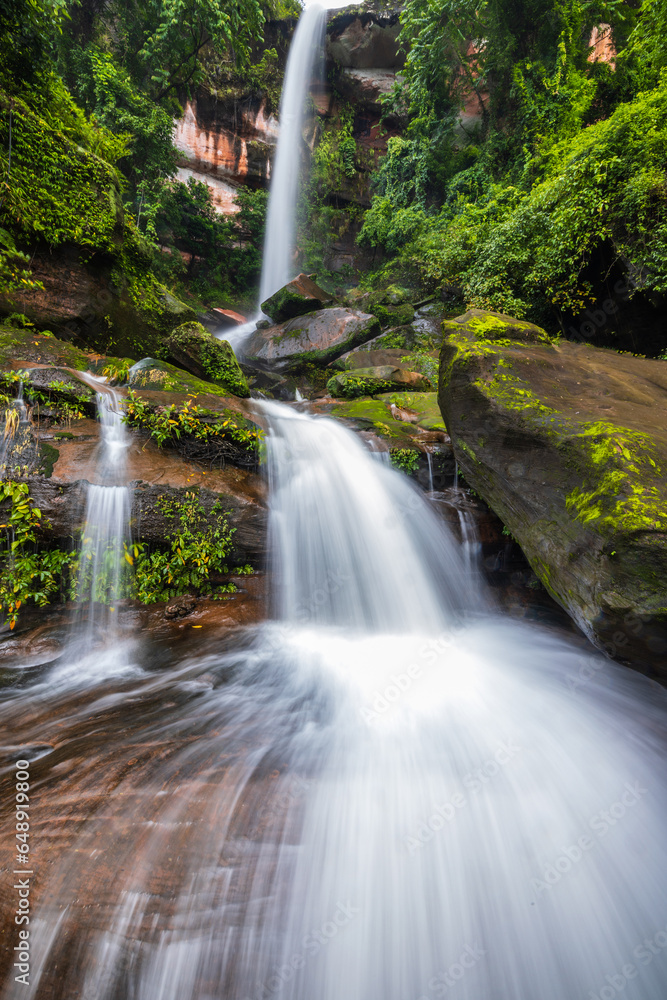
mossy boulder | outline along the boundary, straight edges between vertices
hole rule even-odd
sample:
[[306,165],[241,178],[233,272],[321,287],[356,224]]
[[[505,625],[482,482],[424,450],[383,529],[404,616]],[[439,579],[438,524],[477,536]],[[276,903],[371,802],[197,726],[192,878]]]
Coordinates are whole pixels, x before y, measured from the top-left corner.
[[243,344],[244,355],[255,363],[261,364],[276,371],[296,373],[315,365],[323,367],[355,348],[376,337],[380,332],[379,322],[373,315],[342,307],[320,309],[276,326],[256,330]]
[[188,322],[177,327],[166,340],[170,356],[174,361],[199,379],[217,384],[229,393],[246,399],[250,394],[247,382],[229,342],[214,337],[199,322]]
[[332,296],[321,288],[307,275],[302,273],[281,288],[261,304],[262,311],[276,323],[280,323],[330,305],[334,302]]
[[551,343],[551,338],[543,329],[536,325],[526,321],[516,319],[499,313],[477,309],[472,309],[458,317],[444,320],[442,324],[443,333],[447,337],[461,335],[476,341],[511,341],[527,343]]
[[339,373],[327,381],[327,391],[334,397],[350,399],[366,396],[372,396],[382,393],[388,392],[393,388],[411,389],[415,391],[425,391],[431,388],[430,384],[427,379],[418,372],[410,371],[394,365],[382,365],[374,367],[361,368]]
[[133,389],[148,390],[184,394],[208,394],[216,396],[225,396],[229,393],[220,386],[214,383],[205,381],[186,371],[169,363],[152,358],[144,358],[134,364],[128,373],[127,385]]
[[614,656],[649,672],[663,673],[667,655],[667,488],[665,474],[667,467],[667,364],[565,341],[552,343],[541,329],[506,317],[476,312],[447,323],[450,331],[441,350],[439,403],[461,467],[470,485],[486,500],[520,544],[540,580],[590,638]]

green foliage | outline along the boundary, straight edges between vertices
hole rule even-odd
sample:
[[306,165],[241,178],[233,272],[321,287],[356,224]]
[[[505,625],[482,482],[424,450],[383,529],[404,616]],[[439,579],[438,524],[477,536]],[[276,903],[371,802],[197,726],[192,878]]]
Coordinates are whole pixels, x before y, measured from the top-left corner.
[[21,606],[29,602],[45,607],[53,595],[63,593],[63,582],[74,559],[74,554],[57,550],[38,551],[36,545],[41,516],[41,512],[33,503],[26,483],[5,480],[0,482],[0,507],[4,522],[0,525],[0,613],[5,616],[12,630],[15,626]]
[[392,466],[408,475],[410,475],[417,471],[420,459],[420,452],[414,449],[406,448],[392,448],[389,453]]
[[551,322],[556,309],[579,313],[591,301],[591,287],[586,278],[586,267],[603,244],[644,274],[646,285],[659,291],[667,289],[667,184],[663,167],[667,156],[667,87],[663,85],[622,105],[608,118],[555,145],[538,160],[542,177],[527,189],[501,183],[489,185],[485,193],[462,196],[435,215],[422,215],[423,227],[418,236],[404,251],[430,288],[447,282],[460,287],[467,303],[521,317]]
[[2,62],[0,66],[0,86],[9,85],[18,79],[33,81],[42,70],[44,58],[50,47],[53,39],[62,31],[63,22],[67,16],[67,0],[4,0],[0,6],[0,45],[2,53]]
[[353,372],[344,372],[330,378],[326,384],[326,391],[335,398],[352,399],[367,396],[371,396],[390,391],[393,387],[393,383],[389,380],[366,375],[360,375]]
[[42,239],[53,245],[71,242],[91,249],[116,252],[122,234],[122,214],[119,175],[110,162],[123,154],[126,144],[124,137],[117,137],[103,128],[92,128],[57,78],[50,78],[48,94],[40,92],[32,107],[23,100],[0,93],[0,169],[8,176],[9,112],[12,111],[12,148],[11,181],[5,180],[0,217],[25,239]]
[[256,453],[263,435],[261,430],[231,410],[223,410],[223,414],[216,414],[197,405],[193,396],[180,406],[175,404],[153,408],[131,389],[127,396],[125,422],[132,426],[140,427],[148,431],[159,447],[189,437],[205,442],[215,439],[231,441],[251,453]]
[[210,575],[230,572],[225,562],[232,548],[232,536],[235,530],[229,527],[226,514],[218,500],[208,515],[195,492],[187,492],[183,501],[162,497],[158,498],[157,505],[162,514],[177,526],[163,536],[168,544],[167,550],[151,550],[146,543],[135,543],[127,553],[128,562],[134,567],[133,594],[143,603],[168,600],[176,595],[193,592],[219,597],[236,589],[233,584],[214,582]]
[[0,293],[11,293],[19,291],[29,291],[44,286],[39,282],[34,280],[29,268],[30,260],[28,255],[18,250],[12,236],[5,229],[0,229]]
[[[258,280],[261,269],[261,255],[267,200],[267,192],[240,188],[236,199],[240,211],[232,217],[217,213],[212,203],[211,190],[206,184],[190,178],[187,183],[175,182],[164,186],[154,214],[155,235],[164,252],[159,256],[158,273],[162,278],[187,287],[190,292],[209,297],[213,288],[223,297],[252,288]],[[189,263],[184,265],[181,253],[189,256]]]

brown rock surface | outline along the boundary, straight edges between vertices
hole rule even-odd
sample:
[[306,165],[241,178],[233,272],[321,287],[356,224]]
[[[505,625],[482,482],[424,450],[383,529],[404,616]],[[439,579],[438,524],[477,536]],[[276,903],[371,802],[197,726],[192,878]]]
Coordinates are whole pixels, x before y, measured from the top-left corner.
[[502,519],[522,547],[537,576],[586,633],[611,654],[649,671],[663,674],[667,648],[667,497],[665,474],[667,467],[667,364],[568,342],[513,342],[513,320],[507,321],[504,338],[476,339],[503,321],[490,315],[444,325],[449,336],[442,345],[439,401],[464,477]]

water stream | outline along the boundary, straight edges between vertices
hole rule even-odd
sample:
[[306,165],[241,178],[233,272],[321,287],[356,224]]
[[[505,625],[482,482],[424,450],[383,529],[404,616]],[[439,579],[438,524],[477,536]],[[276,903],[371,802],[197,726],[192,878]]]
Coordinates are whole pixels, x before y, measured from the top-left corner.
[[[130,437],[125,427],[119,394],[102,380],[88,374],[79,374],[96,392],[96,405],[100,429],[100,442],[96,450],[94,476],[98,483],[88,483],[84,526],[81,540],[77,591],[81,609],[75,629],[70,658],[75,661],[81,656],[88,656],[104,641],[107,651],[103,658],[104,663],[110,657],[115,660],[118,652],[116,645],[119,639],[118,612],[127,567],[125,546],[130,540],[130,493],[125,481],[125,466]],[[66,665],[55,676],[69,676],[73,667]]]
[[[311,80],[316,71],[316,61],[323,62],[323,48],[326,8],[318,3],[308,3],[301,15],[291,43],[286,67],[279,114],[280,126],[275,158],[273,162],[267,214],[259,300],[259,305],[295,276],[294,255],[300,178],[303,155],[303,132],[307,99]],[[257,313],[245,324],[234,329],[221,331],[218,335],[230,342],[236,351],[241,350],[243,342],[254,329],[262,314],[259,307]]]
[[[94,686],[77,702],[55,695],[46,712],[21,691],[1,712],[14,720],[18,740],[40,746],[58,732],[60,775],[53,784],[48,755],[35,766],[46,793],[32,807],[68,817],[67,803],[77,802],[77,822],[60,825],[31,926],[33,974],[29,988],[9,981],[3,998],[107,1000],[430,1000],[447,995],[465,1000],[605,1000],[623,979],[623,1000],[662,1000],[665,994],[665,780],[661,757],[664,712],[651,682],[546,629],[497,617],[455,541],[405,477],[373,459],[352,433],[333,421],[301,414],[284,404],[261,403],[258,412],[267,429],[273,619],[258,629],[239,632],[226,648],[187,652],[175,663],[163,654],[139,677]],[[68,769],[68,747],[86,747],[85,765]]]

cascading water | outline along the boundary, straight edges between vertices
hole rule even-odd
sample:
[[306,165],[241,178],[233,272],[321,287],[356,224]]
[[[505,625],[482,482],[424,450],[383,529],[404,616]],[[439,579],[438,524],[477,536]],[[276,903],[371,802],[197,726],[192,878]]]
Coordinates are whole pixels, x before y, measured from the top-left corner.
[[[122,736],[96,743],[91,769],[114,790],[110,799],[97,787],[99,803],[56,867],[52,864],[31,927],[33,974],[29,988],[10,983],[3,997],[162,1000],[427,1000],[448,995],[466,1000],[606,1000],[621,988],[623,1000],[662,1000],[665,994],[665,784],[660,754],[664,716],[650,682],[547,630],[497,618],[489,611],[449,534],[403,477],[372,459],[349,430],[269,402],[259,410],[267,427],[275,620],[230,652],[207,655],[103,693],[77,712],[55,701],[41,720],[30,719],[30,739],[36,743],[61,718],[65,744],[91,722],[97,733],[121,712]],[[80,798],[74,772],[51,793],[64,803]]]
[[83,652],[89,652],[101,640],[118,639],[117,616],[126,570],[125,546],[130,540],[129,526],[130,506],[129,491],[124,481],[126,456],[130,440],[124,425],[119,394],[91,375],[80,376],[96,390],[96,404],[101,433],[100,443],[96,451],[94,475],[98,482],[88,484],[85,518],[80,550],[77,590],[83,624],[77,625],[75,645],[83,644]]
[[[317,3],[310,3],[305,8],[300,18],[290,46],[280,104],[280,127],[275,158],[273,163],[267,215],[259,299],[259,305],[294,276],[293,264],[300,175],[302,162],[304,117],[310,82],[315,70],[316,60],[323,60],[323,38],[326,14],[326,8]],[[253,330],[262,314],[259,309],[257,314],[246,324],[230,331],[226,330],[218,335],[230,341],[235,350],[241,349],[242,343]]]

